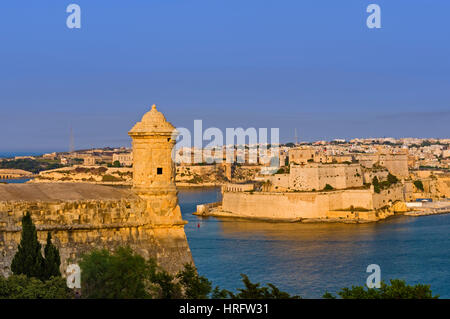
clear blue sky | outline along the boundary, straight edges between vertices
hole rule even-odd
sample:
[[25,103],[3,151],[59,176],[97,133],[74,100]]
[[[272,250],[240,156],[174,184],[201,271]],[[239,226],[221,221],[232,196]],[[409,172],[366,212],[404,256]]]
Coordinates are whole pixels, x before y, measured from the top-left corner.
[[[281,142],[293,141],[295,127],[301,140],[384,136],[449,137],[450,101],[450,0],[391,0],[387,1],[335,0],[183,0],[107,0],[51,0],[28,1],[20,0],[0,1],[0,151],[28,151],[67,150],[69,146],[69,126],[73,126],[76,148],[130,145],[127,132],[154,102],[175,126],[191,127],[194,119],[202,119],[204,127],[280,127]],[[82,29],[72,31],[66,27],[66,6],[71,3],[78,3],[82,10]],[[381,5],[382,29],[367,29],[365,22],[367,17],[366,8],[371,2]]]

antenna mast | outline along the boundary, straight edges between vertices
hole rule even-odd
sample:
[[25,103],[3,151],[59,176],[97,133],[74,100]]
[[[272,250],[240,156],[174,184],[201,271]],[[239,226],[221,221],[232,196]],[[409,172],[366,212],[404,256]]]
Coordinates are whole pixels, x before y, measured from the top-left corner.
[[70,153],[74,152],[74,139],[72,126],[70,126],[70,138],[69,151]]

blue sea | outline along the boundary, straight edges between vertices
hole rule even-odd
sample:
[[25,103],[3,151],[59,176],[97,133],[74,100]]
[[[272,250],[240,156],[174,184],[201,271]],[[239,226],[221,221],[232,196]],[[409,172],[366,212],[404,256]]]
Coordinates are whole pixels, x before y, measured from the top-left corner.
[[320,298],[326,290],[333,293],[344,287],[355,285],[364,285],[369,274],[366,270],[369,264],[378,264],[381,268],[381,278],[386,281],[392,278],[404,279],[409,284],[423,283],[430,284],[433,293],[438,294],[443,298],[450,298],[450,214],[418,217],[399,216],[378,223],[362,224],[312,224],[260,222],[228,219],[202,218],[192,215],[198,204],[217,201],[221,196],[218,188],[181,190],[178,194],[183,218],[189,222],[186,226],[186,233],[193,257],[200,274],[212,280],[213,284],[233,291],[242,286],[240,279],[240,273],[247,274],[252,282],[271,283],[288,292],[300,295],[305,298]]
[[21,183],[25,183],[31,179],[0,179],[0,183],[10,183],[14,184]]
[[51,153],[50,151],[48,152],[5,152],[0,151],[0,159],[3,158],[13,158],[16,156],[38,156],[42,155],[46,153]]

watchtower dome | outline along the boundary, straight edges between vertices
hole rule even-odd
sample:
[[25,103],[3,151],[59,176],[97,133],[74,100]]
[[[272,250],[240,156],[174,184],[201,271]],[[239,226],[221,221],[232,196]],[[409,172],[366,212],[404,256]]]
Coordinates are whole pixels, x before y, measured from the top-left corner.
[[150,111],[143,116],[141,121],[135,124],[128,134],[132,138],[133,156],[133,190],[141,197],[147,201],[147,209],[150,214],[154,214],[156,223],[168,223],[181,222],[181,216],[180,209],[178,205],[177,192],[175,184],[175,167],[172,157],[172,151],[175,145],[177,132],[174,126],[166,120],[163,114],[156,109],[156,105],[153,105]]

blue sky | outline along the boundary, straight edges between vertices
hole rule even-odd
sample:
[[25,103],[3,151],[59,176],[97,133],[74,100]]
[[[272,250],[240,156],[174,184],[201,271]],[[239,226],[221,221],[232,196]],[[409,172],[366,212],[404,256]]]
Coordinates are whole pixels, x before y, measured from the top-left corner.
[[[69,126],[73,127],[76,148],[129,145],[128,131],[154,102],[175,126],[192,127],[194,119],[203,119],[203,127],[280,127],[281,142],[293,141],[295,127],[301,140],[383,136],[404,137],[449,137],[450,101],[450,0],[398,0],[394,1],[328,0],[258,0],[137,0],[121,1],[63,0],[15,1],[0,2],[0,151],[63,151],[69,148]],[[66,7],[71,3],[77,3],[82,9],[82,28],[77,30],[66,28]],[[368,29],[366,25],[366,8],[371,2],[381,6],[382,29]]]

